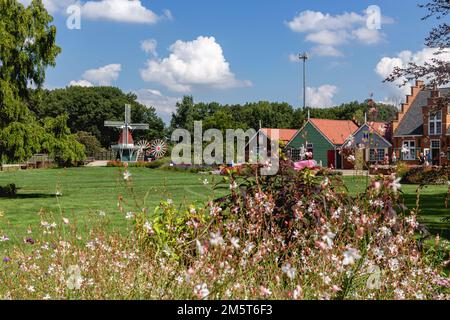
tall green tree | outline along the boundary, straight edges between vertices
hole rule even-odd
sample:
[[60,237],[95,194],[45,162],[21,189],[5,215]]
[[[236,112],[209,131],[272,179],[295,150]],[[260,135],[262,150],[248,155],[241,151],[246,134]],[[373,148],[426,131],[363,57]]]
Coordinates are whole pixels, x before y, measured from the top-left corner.
[[116,143],[119,136],[119,131],[112,128],[108,128],[104,126],[104,120],[124,121],[124,108],[125,104],[130,104],[132,109],[131,114],[133,122],[145,123],[149,124],[150,130],[146,131],[142,130],[138,130],[133,133],[134,140],[143,139],[151,140],[164,137],[164,122],[157,116],[154,108],[145,106],[139,103],[135,94],[131,93],[126,94],[118,88],[112,87],[87,87],[72,86],[63,89],[45,90],[42,94],[42,99],[37,102],[31,99],[31,110],[35,113],[38,118],[55,117],[61,114],[67,114],[67,124],[73,134],[80,131],[84,131],[88,132],[98,139],[103,147],[108,148],[112,143]]
[[46,11],[41,0],[33,0],[30,5],[26,8],[16,0],[0,0],[0,157],[2,162],[11,162],[24,161],[34,153],[40,151],[44,131],[41,124],[37,121],[28,108],[25,102],[29,94],[30,85],[40,89],[45,79],[45,69],[49,66],[54,66],[56,57],[62,51],[55,43],[56,29],[51,23],[53,19]]
[[61,166],[67,166],[76,165],[85,159],[85,147],[77,141],[76,135],[72,134],[67,125],[67,115],[61,115],[54,118],[45,118],[43,128],[44,132],[41,150],[47,152],[54,160],[57,163]]

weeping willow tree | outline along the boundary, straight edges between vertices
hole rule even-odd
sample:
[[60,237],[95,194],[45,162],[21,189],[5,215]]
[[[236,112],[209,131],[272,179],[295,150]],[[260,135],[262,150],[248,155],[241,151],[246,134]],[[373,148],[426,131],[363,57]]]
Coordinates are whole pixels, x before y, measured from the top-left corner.
[[[38,120],[30,111],[26,103],[29,99],[32,92],[39,92],[45,80],[45,71],[48,66],[55,66],[55,60],[61,50],[56,44],[56,28],[51,24],[53,19],[46,10],[41,0],[33,0],[27,8],[16,0],[0,0],[0,158],[2,162],[21,162],[31,157],[34,153],[42,151],[44,142],[49,153],[60,154],[57,150],[53,150],[51,146],[59,146],[57,142],[49,143],[52,139],[67,143],[72,152],[64,152],[65,161],[77,161],[84,156],[80,152],[82,148],[71,134],[66,131],[63,138],[55,136],[52,131],[53,127]],[[59,125],[66,125],[60,121],[64,122],[64,118],[59,120]]]

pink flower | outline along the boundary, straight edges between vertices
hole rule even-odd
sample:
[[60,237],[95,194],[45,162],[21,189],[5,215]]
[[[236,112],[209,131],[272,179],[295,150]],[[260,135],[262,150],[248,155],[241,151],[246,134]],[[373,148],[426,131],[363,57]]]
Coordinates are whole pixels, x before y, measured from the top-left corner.
[[265,286],[260,286],[260,291],[261,295],[266,296],[266,297],[272,295],[272,291],[270,289],[263,287]]

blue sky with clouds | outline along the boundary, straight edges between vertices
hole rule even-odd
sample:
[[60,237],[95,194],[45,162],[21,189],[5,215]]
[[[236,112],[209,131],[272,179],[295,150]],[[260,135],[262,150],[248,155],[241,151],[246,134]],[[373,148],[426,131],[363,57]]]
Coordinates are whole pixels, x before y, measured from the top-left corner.
[[[377,100],[395,101],[402,98],[405,91],[380,81],[395,65],[401,65],[413,60],[419,63],[431,56],[432,50],[423,50],[424,39],[433,21],[425,22],[419,21],[426,11],[417,7],[418,0],[376,1],[354,0],[339,1],[331,0],[226,0],[221,1],[201,0],[96,0],[86,1],[64,0],[43,0],[54,17],[58,29],[57,42],[62,48],[56,67],[48,70],[46,85],[49,89],[70,85],[115,85],[126,91],[136,92],[143,103],[155,106],[162,117],[168,119],[176,101],[185,94],[192,94],[196,101],[217,101],[223,103],[241,103],[261,100],[286,101],[297,107],[301,104],[300,64],[292,58],[301,51],[308,51],[311,57],[308,62],[308,101],[311,106],[328,106],[354,100],[364,100],[372,92]],[[81,9],[81,30],[71,30],[66,27],[67,7],[75,2]],[[371,5],[378,5],[383,16],[380,30],[368,29],[366,22],[368,15],[366,9]],[[30,0],[21,0],[24,4]]]

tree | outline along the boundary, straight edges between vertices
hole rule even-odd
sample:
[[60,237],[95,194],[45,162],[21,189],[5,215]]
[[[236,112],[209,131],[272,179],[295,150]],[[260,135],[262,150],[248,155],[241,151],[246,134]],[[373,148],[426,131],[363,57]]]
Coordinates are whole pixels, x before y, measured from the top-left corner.
[[[400,83],[400,87],[406,85],[409,81],[422,78],[428,82],[429,87],[438,87],[450,83],[450,61],[445,61],[440,59],[440,55],[450,48],[450,27],[446,22],[442,22],[435,27],[433,27],[425,41],[425,46],[432,48],[437,49],[435,55],[430,61],[426,61],[423,65],[418,65],[413,62],[408,63],[406,68],[395,67],[393,71],[384,81],[389,82],[399,81],[399,79],[404,80]],[[447,0],[433,0],[425,4],[418,5],[419,7],[424,8],[428,11],[427,15],[421,19],[426,20],[432,17],[439,21],[450,13],[450,2]],[[446,95],[436,104],[447,103],[450,99],[450,95]]]
[[42,150],[48,152],[57,163],[61,166],[65,166],[76,165],[85,159],[85,149],[83,145],[76,140],[76,135],[72,134],[70,130],[67,126],[67,115],[61,115],[54,118],[46,118],[44,121],[44,137],[42,143]]
[[38,118],[53,117],[62,114],[67,114],[68,117],[67,122],[68,126],[73,133],[81,131],[88,132],[98,139],[103,147],[108,148],[112,143],[116,143],[119,136],[119,131],[112,128],[108,128],[103,125],[105,120],[124,121],[124,107],[126,103],[131,105],[132,122],[146,123],[150,125],[150,130],[146,131],[142,131],[138,130],[133,133],[135,140],[142,139],[150,140],[164,137],[164,122],[157,116],[154,108],[145,106],[137,102],[137,98],[135,94],[130,93],[126,94],[118,88],[112,87],[87,87],[72,86],[63,89],[45,90],[42,94],[42,98],[40,102],[33,102],[35,99],[30,102],[32,110]]
[[41,0],[33,0],[30,5],[26,8],[15,0],[0,0],[0,157],[2,162],[11,162],[24,161],[40,149],[44,132],[41,126],[29,110],[25,102],[29,94],[29,84],[34,85],[39,91],[45,79],[45,69],[49,66],[54,66],[56,57],[62,50],[55,44],[56,28],[51,25],[52,18],[45,9]]
[[78,131],[75,135],[76,140],[84,146],[86,156],[92,156],[100,152],[106,151],[101,145],[101,144],[97,138],[90,133],[88,132],[82,131]]

